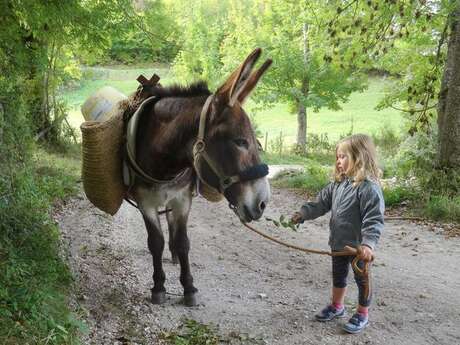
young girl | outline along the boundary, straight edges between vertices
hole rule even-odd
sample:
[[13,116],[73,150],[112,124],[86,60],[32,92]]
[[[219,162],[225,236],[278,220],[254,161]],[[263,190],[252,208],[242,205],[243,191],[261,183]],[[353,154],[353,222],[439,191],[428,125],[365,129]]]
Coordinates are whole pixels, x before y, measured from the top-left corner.
[[[364,261],[371,261],[374,249],[382,232],[384,223],[384,201],[379,181],[379,172],[376,162],[375,148],[371,139],[366,135],[356,134],[342,140],[336,145],[336,160],[334,181],[321,190],[315,202],[308,202],[300,208],[300,212],[296,212],[290,220],[294,223],[299,223],[319,217],[331,210],[329,243],[332,251],[342,251],[346,245],[353,247],[363,246],[358,266],[363,267]],[[344,299],[346,291],[347,277],[353,256],[338,256],[332,258],[332,273],[333,277],[332,302],[315,316],[318,321],[328,321],[345,316]],[[357,311],[344,326],[344,330],[350,333],[359,333],[368,323],[368,310],[371,300],[370,282],[364,277],[355,273],[355,280],[358,286],[359,296]]]

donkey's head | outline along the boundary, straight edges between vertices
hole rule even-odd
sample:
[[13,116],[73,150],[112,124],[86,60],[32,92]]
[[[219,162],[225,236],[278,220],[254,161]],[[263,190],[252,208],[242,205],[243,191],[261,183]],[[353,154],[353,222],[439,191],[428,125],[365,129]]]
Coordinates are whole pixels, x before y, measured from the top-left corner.
[[205,105],[200,126],[200,133],[195,148],[195,165],[203,182],[222,192],[232,208],[242,221],[249,222],[260,218],[269,200],[270,194],[270,188],[266,176],[268,172],[268,167],[261,163],[258,144],[248,116],[242,107],[243,102],[254,88],[261,77],[271,64],[271,60],[267,60],[259,69],[252,72],[254,66],[261,53],[261,49],[257,49],[249,55],[241,66],[231,74],[227,80],[208,100],[209,108]]

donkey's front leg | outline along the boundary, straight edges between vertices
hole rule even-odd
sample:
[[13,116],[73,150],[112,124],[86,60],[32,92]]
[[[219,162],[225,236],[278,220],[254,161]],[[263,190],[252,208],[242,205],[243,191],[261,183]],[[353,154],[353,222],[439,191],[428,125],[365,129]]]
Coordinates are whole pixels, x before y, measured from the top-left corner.
[[153,276],[154,286],[151,290],[151,300],[153,304],[160,304],[166,302],[166,290],[164,286],[165,276],[162,265],[162,256],[165,244],[157,211],[155,210],[142,210],[144,220],[148,234],[148,247],[153,259],[153,265],[154,271]]
[[188,254],[190,247],[190,243],[187,234],[187,222],[191,204],[191,196],[182,200],[176,200],[169,204],[172,210],[167,216],[169,231],[173,234],[172,238],[172,245],[173,251],[177,256],[179,260],[181,270],[180,277],[181,284],[183,285],[184,291],[184,304],[187,306],[194,306],[197,304],[196,297],[197,290],[193,284],[193,278],[191,274]]

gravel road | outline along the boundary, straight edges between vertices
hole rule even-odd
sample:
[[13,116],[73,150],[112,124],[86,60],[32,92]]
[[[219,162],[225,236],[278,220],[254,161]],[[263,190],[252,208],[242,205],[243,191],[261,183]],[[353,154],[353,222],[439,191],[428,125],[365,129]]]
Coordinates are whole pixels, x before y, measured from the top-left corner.
[[[125,203],[115,217],[107,216],[93,207],[84,196],[79,196],[56,211],[56,219],[61,229],[69,262],[76,278],[75,304],[79,306],[90,330],[83,340],[88,344],[162,344],[159,335],[163,332],[177,329],[186,318],[214,325],[222,339],[231,344],[418,344],[460,344],[460,273],[460,237],[447,239],[439,228],[402,221],[388,221],[377,250],[373,273],[375,297],[370,316],[371,324],[361,335],[347,335],[341,329],[342,320],[324,324],[314,321],[313,314],[328,302],[331,282],[331,266],[329,257],[308,255],[279,246],[245,230],[225,203],[211,204],[199,197],[194,200],[189,223],[189,236],[191,240],[190,262],[195,284],[199,291],[199,307],[187,308],[181,304],[182,289],[179,280],[179,267],[172,264],[169,251],[165,250],[164,267],[167,277],[168,301],[163,305],[152,305],[149,300],[152,283],[152,261],[147,246],[146,233],[140,213]],[[298,245],[327,250],[328,215],[302,225],[299,232],[277,229],[265,220],[252,224],[276,237]],[[300,195],[288,190],[274,189],[265,215],[272,218],[292,214],[304,200]],[[350,315],[357,299],[357,290],[351,276],[346,306]],[[162,218],[164,233],[166,223]]]

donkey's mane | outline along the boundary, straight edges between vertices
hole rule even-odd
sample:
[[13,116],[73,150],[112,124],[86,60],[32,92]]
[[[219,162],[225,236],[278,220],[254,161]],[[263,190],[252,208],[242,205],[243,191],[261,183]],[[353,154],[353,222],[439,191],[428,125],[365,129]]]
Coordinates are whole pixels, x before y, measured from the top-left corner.
[[162,87],[155,90],[155,94],[161,98],[174,97],[188,97],[207,96],[211,94],[205,81],[199,81],[191,84],[187,86],[176,84],[166,87]]

